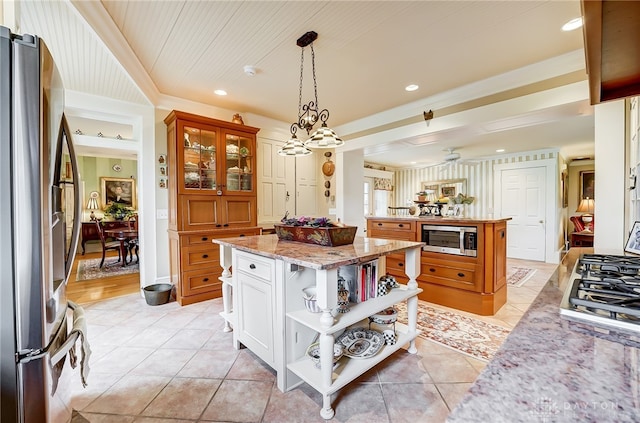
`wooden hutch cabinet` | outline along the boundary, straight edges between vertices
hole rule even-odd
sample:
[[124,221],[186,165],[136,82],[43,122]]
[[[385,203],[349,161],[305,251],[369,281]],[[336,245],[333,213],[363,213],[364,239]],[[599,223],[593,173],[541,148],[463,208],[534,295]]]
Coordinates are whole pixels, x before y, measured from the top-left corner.
[[212,243],[212,239],[261,234],[257,223],[256,174],[256,134],[260,129],[173,110],[164,120],[167,127],[167,159],[169,203],[170,276],[177,289],[177,300],[181,306],[221,296],[222,283],[218,279],[222,271],[219,261],[219,245]]

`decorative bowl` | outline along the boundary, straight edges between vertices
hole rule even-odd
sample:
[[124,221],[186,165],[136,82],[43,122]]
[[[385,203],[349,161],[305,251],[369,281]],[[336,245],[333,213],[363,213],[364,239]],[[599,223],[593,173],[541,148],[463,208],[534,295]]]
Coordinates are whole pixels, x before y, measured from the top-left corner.
[[294,241],[332,247],[351,244],[353,243],[357,230],[357,226],[330,227],[295,226],[287,225],[278,224],[274,225],[277,236],[281,240]]
[[[307,348],[306,355],[316,364],[316,368],[320,366],[320,347],[319,342],[316,342],[312,344]],[[343,355],[343,345],[336,343],[334,343],[334,348],[333,363],[335,364]]]
[[390,307],[375,314],[369,317],[370,321],[377,324],[391,324],[397,321],[398,312],[394,307]]
[[310,286],[302,290],[303,294],[304,303],[307,310],[312,313],[320,313],[322,310],[318,307],[317,303],[316,292],[316,286]]

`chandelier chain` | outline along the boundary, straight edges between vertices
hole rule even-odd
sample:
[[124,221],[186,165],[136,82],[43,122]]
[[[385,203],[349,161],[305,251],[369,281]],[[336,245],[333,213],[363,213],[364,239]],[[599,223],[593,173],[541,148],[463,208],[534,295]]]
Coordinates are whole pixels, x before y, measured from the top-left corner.
[[311,47],[312,65],[312,73],[314,85],[314,92],[316,109],[318,110],[319,109],[317,92],[317,84],[315,66],[315,54],[312,42],[310,46]]
[[303,80],[303,71],[304,65],[303,67],[304,61],[304,48],[302,48],[301,51],[301,55],[300,76],[299,97],[299,102],[298,115],[300,116],[302,112],[302,100]]

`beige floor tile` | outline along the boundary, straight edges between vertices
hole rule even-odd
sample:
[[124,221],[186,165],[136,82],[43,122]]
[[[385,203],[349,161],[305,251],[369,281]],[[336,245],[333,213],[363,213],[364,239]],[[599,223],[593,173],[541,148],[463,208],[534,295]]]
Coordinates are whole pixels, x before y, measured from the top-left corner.
[[221,329],[225,326],[221,325],[219,328],[212,331],[212,335],[202,348],[205,349],[220,350],[233,349],[232,343],[233,337],[233,332],[225,332]]
[[184,328],[180,330],[172,337],[163,344],[161,348],[187,349],[192,350],[196,350],[201,348],[213,334],[213,330],[189,329]]
[[128,341],[133,338],[139,333],[139,329],[134,327],[114,326],[104,331],[100,336],[95,339],[91,339],[91,343],[96,345],[100,344],[117,345],[115,346],[124,345]]
[[189,360],[195,355],[195,350],[173,349],[167,349],[163,348],[155,351],[146,358],[129,373],[134,374],[156,376],[165,376],[172,377],[178,374]]
[[100,359],[91,363],[91,373],[98,373],[124,374],[130,371],[143,361],[147,357],[153,353],[156,350],[152,348],[130,347],[118,347]]
[[199,418],[220,385],[222,380],[218,379],[174,378],[147,407],[142,414],[148,416],[188,419],[194,420]]
[[197,421],[193,420],[175,419],[171,418],[147,417],[136,417],[133,421],[133,423],[194,423]]
[[128,340],[125,344],[128,346],[135,346],[151,348],[158,348],[166,342],[180,330],[176,328],[165,328],[152,326],[139,330],[138,335]]
[[488,363],[485,361],[481,360],[465,355],[464,356],[464,357],[479,373],[483,371],[487,365]]
[[479,373],[461,354],[450,355],[435,355],[423,357],[422,361],[423,365],[435,383],[460,382],[473,382],[477,377]]
[[436,384],[436,387],[442,396],[449,410],[453,410],[459,403],[472,385],[472,383],[442,383],[440,384]]
[[165,315],[153,324],[153,326],[167,328],[175,328],[182,329],[189,323],[193,320],[200,316],[196,313],[190,313],[180,310],[176,310],[171,312],[170,312]]
[[240,352],[232,348],[225,350],[199,350],[193,357],[182,369],[178,374],[179,377],[219,378],[225,378]]
[[209,405],[204,412],[201,418],[204,421],[214,421],[253,422],[259,422],[263,415],[273,386],[273,382],[240,380],[227,380],[223,381]]
[[[381,386],[377,384],[350,384],[345,387],[332,396],[332,405],[335,411],[335,416],[333,421],[340,423],[346,422],[353,423],[377,423],[390,422],[382,392]],[[318,416],[320,411],[320,406],[317,410]]]
[[93,401],[114,385],[119,380],[124,376],[120,374],[94,374],[90,372],[87,386],[84,388],[81,384],[73,383],[72,388],[70,403],[71,408],[77,410],[83,410]]
[[445,402],[434,385],[430,384],[384,384],[382,387],[385,400],[391,421],[395,423],[416,423],[420,422],[437,423],[444,422],[449,412]]
[[307,395],[301,389],[295,389],[286,393],[282,393],[275,385],[272,389],[270,398],[261,423],[325,423],[325,421],[320,415],[320,405]]
[[[79,415],[86,421],[92,423],[132,423],[136,417],[133,416],[128,416],[109,414],[89,413],[83,412]],[[83,420],[78,419],[74,419],[71,423],[80,422]]]
[[169,382],[171,379],[167,377],[136,375],[127,375],[116,383],[102,395],[86,407],[84,411],[96,413],[109,413],[121,415],[139,415],[147,406]]
[[247,349],[242,349],[238,355],[232,367],[227,375],[227,379],[252,380],[269,381],[271,382],[275,380],[275,371],[268,366],[260,359]]
[[431,378],[422,365],[422,357],[415,354],[411,354],[405,350],[401,349],[393,354],[387,359],[381,363],[376,367],[380,383],[432,383]]

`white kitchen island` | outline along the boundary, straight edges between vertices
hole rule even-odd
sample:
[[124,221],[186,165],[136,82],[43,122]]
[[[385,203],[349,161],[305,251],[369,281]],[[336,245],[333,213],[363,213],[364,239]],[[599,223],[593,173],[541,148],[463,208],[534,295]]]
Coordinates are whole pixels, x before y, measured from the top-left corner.
[[[323,406],[319,414],[325,419],[332,419],[334,412],[331,403],[331,395],[385,359],[403,346],[409,344],[408,352],[416,353],[415,343],[418,293],[422,291],[417,286],[416,279],[420,272],[420,254],[422,243],[416,242],[356,237],[353,244],[336,247],[327,247],[277,239],[276,234],[212,240],[220,245],[222,272],[225,330],[229,331],[233,327],[233,342],[236,349],[243,344],[277,371],[277,386],[284,393],[305,382],[323,395]],[[349,313],[337,313],[338,270],[343,266],[367,262],[389,254],[404,251],[406,256],[406,272],[409,282],[391,290],[388,294],[355,304],[351,302]],[[333,366],[334,337],[349,327],[369,327],[368,317],[395,304],[406,301],[408,318],[407,324],[396,323],[397,341],[395,345],[386,345],[373,357],[357,359],[342,356],[337,366]],[[315,285],[320,313],[311,313],[305,307],[301,289]],[[320,369],[306,356],[306,349],[317,337],[320,344]],[[384,275],[384,264],[381,260],[379,274]]]

